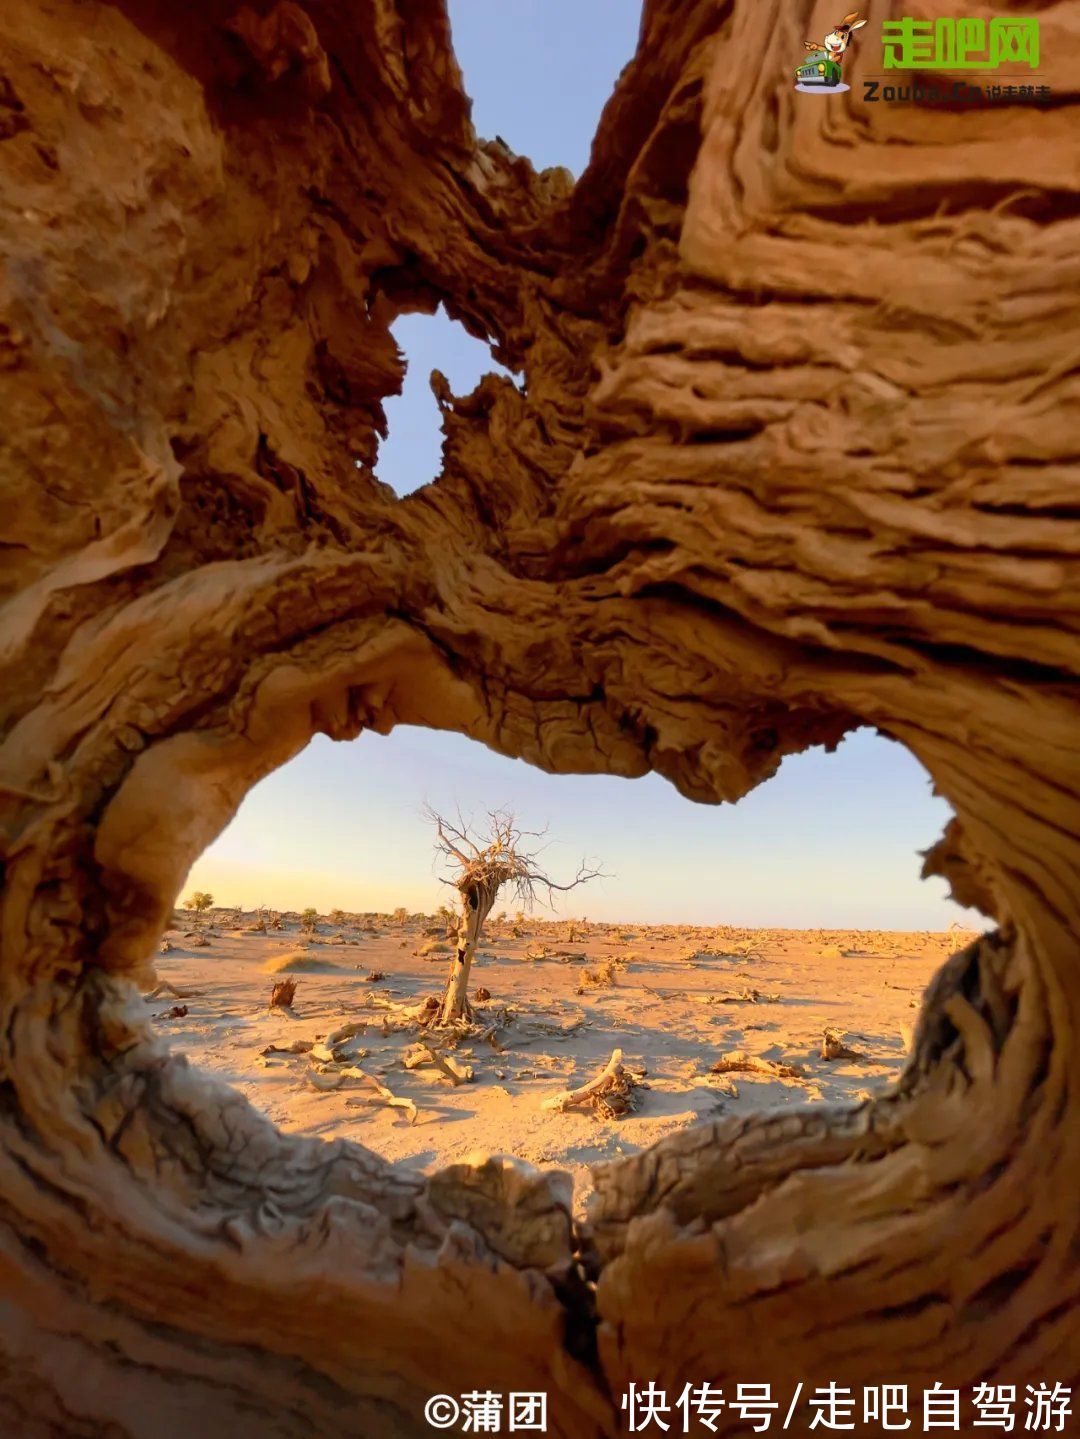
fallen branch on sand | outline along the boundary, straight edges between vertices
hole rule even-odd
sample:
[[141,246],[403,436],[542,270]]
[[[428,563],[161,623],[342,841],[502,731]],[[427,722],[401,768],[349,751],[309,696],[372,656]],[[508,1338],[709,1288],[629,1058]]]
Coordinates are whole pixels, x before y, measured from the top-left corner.
[[585,1104],[590,1105],[597,1114],[605,1118],[617,1118],[637,1108],[636,1090],[643,1087],[638,1077],[627,1070],[622,1063],[622,1051],[616,1048],[604,1070],[592,1080],[575,1090],[564,1091],[543,1101],[542,1110],[561,1112]]
[[866,1060],[867,1056],[863,1053],[855,1050],[843,1043],[844,1030],[829,1027],[824,1030],[820,1053],[821,1059],[826,1060],[844,1059],[858,1061]]
[[438,1012],[439,1002],[435,996],[429,995],[417,1003],[408,1005],[385,999],[373,994],[367,994],[364,1007],[380,1011],[384,1016],[385,1024],[395,1020],[399,1028],[418,1024],[422,1026],[430,1022]]
[[345,1062],[356,1055],[350,1055],[341,1049],[346,1041],[358,1035],[366,1033],[367,1027],[366,1022],[350,1022],[334,1030],[320,1042],[314,1044],[311,1048],[312,1060],[326,1064]]
[[338,1089],[346,1080],[351,1079],[363,1082],[378,1083],[369,1074],[356,1066],[342,1065],[333,1068],[322,1066],[309,1070],[308,1078],[313,1087],[323,1092],[329,1092]]
[[801,1078],[803,1073],[798,1067],[752,1056],[745,1051],[735,1050],[726,1053],[712,1066],[711,1073],[722,1074],[735,1072],[763,1074],[775,1078]]
[[756,1003],[776,1003],[780,1001],[780,994],[775,992],[767,993],[755,988],[751,988],[736,992],[730,992],[709,996],[707,1002],[715,1004]]
[[[375,1077],[359,1067],[354,1061],[367,1057],[369,1051],[365,1049],[348,1050],[347,1041],[367,1032],[368,1021],[353,1021],[340,1026],[327,1035],[324,1040],[314,1043],[299,1041],[279,1052],[308,1053],[311,1063],[307,1078],[312,1087],[323,1093],[337,1091],[349,1081],[370,1085],[376,1090],[375,1095],[346,1100],[346,1104],[383,1105],[408,1111],[412,1123],[417,1117],[417,1107],[412,1100],[397,1097]],[[276,1047],[271,1045],[264,1053],[273,1052]]]
[[396,1096],[386,1087],[369,1075],[365,1076],[375,1087],[377,1093],[372,1096],[359,1096],[346,1099],[345,1104],[350,1107],[378,1105],[402,1109],[409,1113],[409,1123],[415,1123],[419,1111],[414,1101],[408,1098]]
[[491,1026],[479,1035],[480,1042],[486,1042],[497,1053],[506,1053],[506,1047],[499,1042],[497,1026]]
[[747,1003],[779,1003],[781,998],[779,992],[764,992],[754,988],[716,993],[695,993],[682,990],[659,990],[642,984],[642,989],[662,1000],[683,999],[703,1005]]
[[415,1122],[418,1112],[417,1106],[413,1100],[396,1096],[384,1085],[372,1075],[355,1066],[342,1066],[336,1070],[314,1069],[309,1072],[309,1080],[314,1087],[323,1092],[337,1091],[348,1079],[371,1085],[377,1092],[373,1095],[364,1095],[346,1099],[346,1105],[351,1107],[377,1105],[402,1109],[408,1112],[410,1123]]
[[166,995],[179,1000],[200,996],[202,991],[192,990],[183,990],[163,980],[150,991],[142,994],[142,998],[148,1002]]
[[461,1064],[456,1060],[442,1054],[433,1046],[421,1043],[413,1047],[405,1056],[403,1062],[406,1069],[411,1070],[432,1065],[441,1071],[455,1087],[473,1080],[474,1072],[471,1066]]

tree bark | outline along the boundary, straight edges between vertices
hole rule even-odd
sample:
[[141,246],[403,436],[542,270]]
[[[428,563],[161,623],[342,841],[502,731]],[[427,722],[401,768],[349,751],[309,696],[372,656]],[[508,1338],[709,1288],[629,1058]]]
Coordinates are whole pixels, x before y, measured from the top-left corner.
[[[0,507],[5,518],[0,626],[0,1270],[0,1418],[18,1435],[421,1436],[432,1392],[549,1390],[549,1433],[576,1438],[622,1431],[618,1394],[628,1380],[699,1384],[1075,1382],[1080,1375],[1080,1247],[1077,1242],[1080,791],[1077,690],[1075,36],[1063,4],[1038,9],[1051,106],[1007,102],[963,111],[861,101],[886,5],[875,0],[845,69],[852,91],[826,100],[792,93],[790,71],[820,12],[799,0],[653,0],[576,185],[476,138],[439,1],[230,5],[19,1],[0,12]],[[320,733],[341,739],[406,723],[448,728],[555,772],[660,773],[693,801],[736,801],[791,754],[869,724],[915,753],[957,816],[926,862],[999,926],[950,962],[927,994],[909,1067],[887,1098],[701,1126],[601,1170],[587,1232],[575,1233],[564,1181],[507,1161],[452,1166],[427,1178],[388,1166],[358,1145],[282,1135],[239,1096],[163,1048],[136,997],[189,868],[255,783]],[[391,320],[441,303],[524,381],[489,375],[469,397],[442,397],[446,446],[435,482],[399,501],[373,475],[385,399],[402,381]]]
[[437,1023],[442,1026],[471,1017],[471,1006],[468,999],[467,990],[472,962],[484,923],[493,905],[495,893],[488,893],[482,886],[474,886],[462,892],[460,917],[455,952],[451,962]]

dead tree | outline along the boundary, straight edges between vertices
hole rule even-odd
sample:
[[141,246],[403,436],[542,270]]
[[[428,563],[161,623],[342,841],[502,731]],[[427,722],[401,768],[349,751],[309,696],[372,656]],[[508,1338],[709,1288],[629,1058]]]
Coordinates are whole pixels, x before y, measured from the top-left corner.
[[567,892],[600,875],[600,871],[582,864],[573,880],[566,884],[557,884],[539,865],[537,851],[523,848],[525,841],[541,838],[542,832],[521,830],[510,811],[489,811],[487,831],[482,843],[463,821],[456,826],[430,808],[425,813],[436,829],[436,851],[458,869],[454,879],[442,879],[459,891],[460,914],[457,923],[456,946],[449,970],[437,1022],[441,1026],[471,1017],[467,988],[473,959],[485,922],[502,887],[509,886],[520,903],[531,908],[542,890],[549,898],[556,892]]

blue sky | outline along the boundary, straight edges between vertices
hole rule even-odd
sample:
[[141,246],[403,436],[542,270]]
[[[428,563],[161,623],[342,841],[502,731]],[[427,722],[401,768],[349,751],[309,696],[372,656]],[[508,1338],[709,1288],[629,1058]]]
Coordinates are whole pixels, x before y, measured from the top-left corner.
[[[420,814],[425,803],[482,817],[490,808],[513,807],[527,828],[549,828],[545,860],[556,879],[571,876],[583,856],[597,860],[607,875],[566,899],[562,913],[634,921],[825,927],[939,928],[972,916],[947,900],[942,881],[919,881],[919,852],[935,841],[950,813],[915,760],[904,749],[864,730],[847,738],[833,756],[817,750],[785,760],[778,775],[735,806],[694,806],[656,776],[631,781],[602,776],[549,776],[456,735],[402,728],[387,737],[367,734],[345,745],[317,737],[303,753],[254,789],[222,836],[196,864],[185,889],[209,888],[220,902],[281,908],[435,909],[450,893],[435,878],[431,830]],[[628,0],[450,0],[451,22],[477,131],[502,138],[539,167],[561,164],[580,174],[602,107],[636,43],[640,6]],[[410,364],[403,395],[386,402],[391,436],[380,452],[379,475],[403,495],[438,473],[441,438],[427,376],[437,366],[460,394],[469,391],[492,362],[487,348],[442,316],[403,316],[393,328]]]

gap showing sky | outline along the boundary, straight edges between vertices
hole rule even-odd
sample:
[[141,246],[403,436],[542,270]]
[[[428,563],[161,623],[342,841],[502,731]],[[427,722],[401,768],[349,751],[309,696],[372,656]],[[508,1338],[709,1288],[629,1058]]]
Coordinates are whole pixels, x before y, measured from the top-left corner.
[[[655,775],[632,781],[603,776],[550,776],[457,735],[403,728],[386,737],[366,734],[345,745],[318,737],[295,759],[254,788],[227,829],[195,865],[184,890],[209,889],[220,902],[285,909],[432,910],[452,896],[433,870],[432,831],[421,815],[424,804],[482,819],[488,809],[512,807],[526,829],[549,828],[544,861],[559,881],[572,876],[583,857],[597,861],[607,875],[562,900],[559,912],[597,919],[797,927],[940,928],[975,917],[950,902],[942,880],[919,881],[920,851],[934,842],[951,813],[916,760],[901,747],[864,730],[848,737],[833,756],[816,749],[784,761],[778,775],[734,806],[695,806]],[[602,108],[636,43],[641,7],[632,0],[450,0],[451,23],[478,134],[500,137],[539,167],[564,165],[580,175]],[[390,437],[380,448],[378,475],[403,496],[438,476],[441,446],[438,411],[428,383],[432,367],[445,372],[455,393],[467,393],[494,364],[488,349],[440,312],[401,317],[392,328],[410,364],[402,395],[386,401]]]
[[384,737],[369,732],[344,745],[317,736],[304,752],[252,789],[233,823],[195,866],[187,888],[209,889],[220,902],[283,909],[391,910],[400,905],[429,914],[453,897],[434,863],[433,830],[422,814],[425,804],[482,821],[489,809],[513,807],[525,829],[547,829],[543,863],[556,881],[571,880],[583,858],[597,863],[606,876],[558,900],[559,914],[626,921],[797,927],[939,929],[970,916],[948,900],[942,880],[919,881],[920,851],[935,841],[951,811],[932,794],[924,770],[904,749],[864,729],[846,738],[834,755],[817,749],[784,760],[777,775],[735,805],[709,806],[691,803],[655,774],[631,781],[609,776],[552,776],[455,734],[403,727]]

